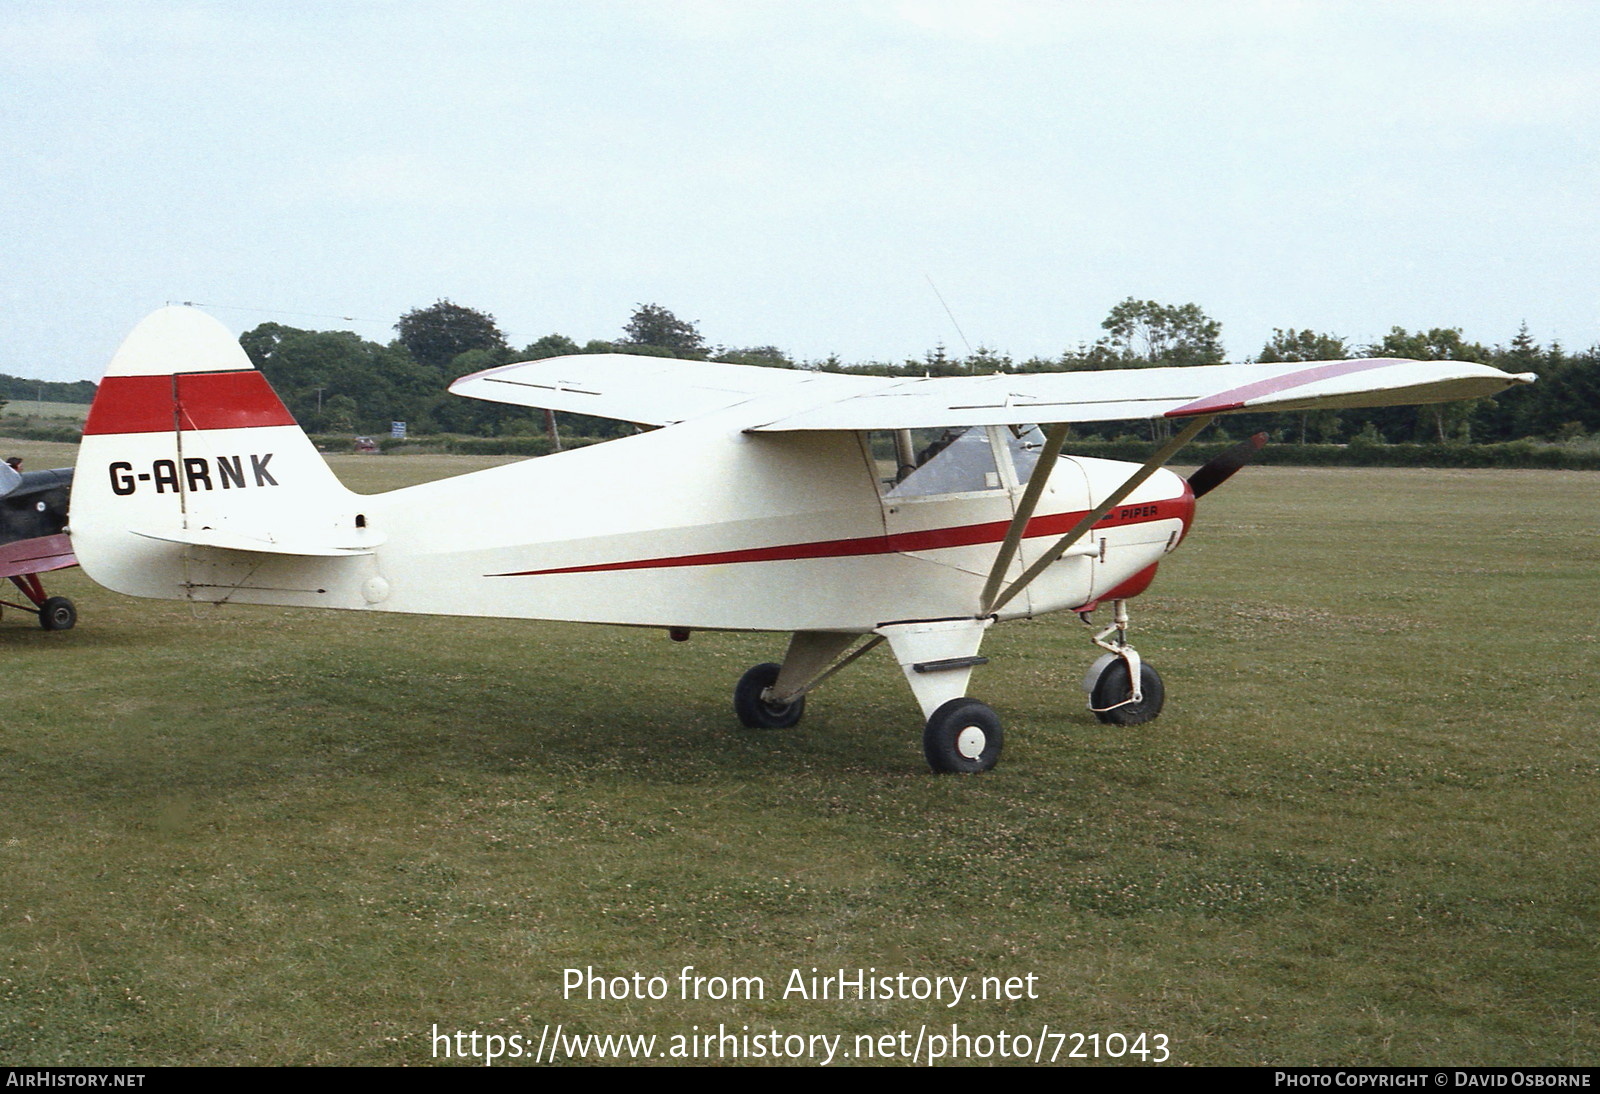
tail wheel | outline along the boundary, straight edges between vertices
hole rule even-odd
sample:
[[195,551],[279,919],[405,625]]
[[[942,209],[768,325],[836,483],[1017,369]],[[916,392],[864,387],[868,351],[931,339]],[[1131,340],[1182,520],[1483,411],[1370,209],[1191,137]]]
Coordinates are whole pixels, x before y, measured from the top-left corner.
[[1126,660],[1116,656],[1105,666],[1091,692],[1090,704],[1097,718],[1103,723],[1126,726],[1139,725],[1152,721],[1159,715],[1164,704],[1164,685],[1157,671],[1147,663],[1141,663],[1140,676],[1141,701],[1134,703],[1127,702],[1131,694],[1131,677]]
[[734,711],[742,724],[749,728],[788,728],[798,723],[804,714],[805,698],[801,696],[787,703],[771,703],[763,697],[764,693],[777,682],[781,667],[773,662],[755,665],[742,676],[735,688],[733,698]]
[[992,769],[998,761],[1003,743],[1003,732],[998,716],[990,707],[972,698],[956,698],[941,705],[928,720],[924,732],[924,754],[932,770],[937,773],[979,773]]
[[65,597],[49,597],[40,605],[39,616],[40,626],[47,631],[65,631],[73,628],[76,622],[77,615],[75,607],[71,600]]

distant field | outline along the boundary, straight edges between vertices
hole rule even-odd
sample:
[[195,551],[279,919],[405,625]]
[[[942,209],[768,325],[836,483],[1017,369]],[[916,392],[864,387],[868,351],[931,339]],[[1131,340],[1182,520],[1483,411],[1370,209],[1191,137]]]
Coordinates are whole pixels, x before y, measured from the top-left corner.
[[[147,603],[100,591],[76,570],[49,583],[79,601],[79,629],[51,635],[9,610],[0,625],[7,705],[0,730],[0,1057],[6,1064],[429,1064],[433,1031],[637,1033],[738,1030],[855,1035],[1061,1032],[1165,1035],[1172,1064],[1593,1064],[1600,1055],[1600,837],[1593,806],[1600,773],[1600,474],[1578,472],[1251,469],[1203,502],[1193,537],[1134,608],[1135,639],[1167,679],[1168,709],[1153,725],[1125,730],[1094,722],[1077,684],[1095,654],[1072,616],[997,627],[971,687],[1007,724],[1002,765],[982,778],[929,776],[919,751],[919,715],[890,658],[876,651],[813,695],[804,723],[786,731],[743,731],[728,708],[731,685],[746,666],[782,653],[778,636],[698,634],[682,645],[653,630]],[[790,969],[1035,978],[1037,999],[960,1004],[780,998]],[[335,469],[366,491],[506,461],[463,457],[341,457]],[[663,975],[673,996],[662,1002],[562,998],[562,970],[590,967],[605,975]],[[677,1001],[680,968],[765,979],[764,1001]],[[47,466],[57,450],[40,446],[28,466]]]
[[90,404],[11,399],[4,407],[0,407],[0,416],[16,418],[26,418],[75,421],[80,423],[85,420]]
[[24,460],[24,470],[69,467],[75,465],[78,448],[76,444],[37,441],[6,437],[0,426],[0,460],[20,455]]

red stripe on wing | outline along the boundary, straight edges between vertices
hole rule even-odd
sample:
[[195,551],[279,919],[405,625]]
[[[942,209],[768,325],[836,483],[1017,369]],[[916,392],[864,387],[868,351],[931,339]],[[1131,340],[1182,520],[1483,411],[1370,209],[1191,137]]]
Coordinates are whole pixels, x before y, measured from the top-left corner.
[[1239,387],[1197,400],[1166,412],[1165,417],[1173,418],[1215,413],[1243,408],[1253,399],[1322,380],[1391,365],[1393,360],[1382,358],[1333,362],[1293,372]]

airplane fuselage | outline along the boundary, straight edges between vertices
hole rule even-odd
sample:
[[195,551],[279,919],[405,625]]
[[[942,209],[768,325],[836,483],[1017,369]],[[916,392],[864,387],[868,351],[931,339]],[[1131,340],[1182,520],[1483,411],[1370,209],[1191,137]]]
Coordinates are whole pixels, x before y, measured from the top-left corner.
[[[907,494],[886,482],[867,434],[837,431],[756,435],[711,417],[554,455],[367,497],[346,492],[294,424],[194,428],[173,434],[125,432],[119,421],[91,422],[78,478],[78,554],[95,580],[135,595],[418,613],[531,618],[699,629],[869,631],[890,620],[972,617],[1021,491],[1004,427],[979,427],[967,446],[989,446],[992,469],[968,489]],[[1163,469],[1103,519],[1095,530],[999,614],[1003,618],[1081,607],[1133,583],[1181,540],[1194,508],[1184,480]],[[1058,462],[1008,577],[1013,577],[1126,477],[1132,465],[1063,456]],[[256,554],[218,537],[309,525],[319,529],[328,550],[317,555],[282,543]],[[188,534],[163,539],[160,529],[181,526]]]

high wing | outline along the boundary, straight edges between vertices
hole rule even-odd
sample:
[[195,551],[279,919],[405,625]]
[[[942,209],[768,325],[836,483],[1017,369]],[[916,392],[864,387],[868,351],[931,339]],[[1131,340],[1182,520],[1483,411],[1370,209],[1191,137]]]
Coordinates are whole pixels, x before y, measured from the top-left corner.
[[[661,427],[715,412],[773,392],[825,385],[835,392],[847,387],[851,392],[874,389],[884,383],[881,378],[842,376],[800,370],[619,354],[573,355],[507,365],[462,377],[449,386],[452,393],[484,400],[597,416]],[[809,405],[816,397],[799,398],[796,405]]]
[[1461,361],[1419,361],[1389,358],[925,378],[886,378],[616,354],[570,356],[504,366],[463,377],[450,386],[453,393],[493,401],[601,416],[649,425],[669,425],[760,399],[747,430],[758,432],[857,430],[1102,421],[1164,417],[1176,419],[1216,413],[1351,408],[1429,403],[1486,396],[1535,379],[1534,373],[1509,374],[1488,366]]
[[1201,366],[901,380],[882,388],[775,418],[749,427],[754,431],[852,430],[1105,421],[1122,419],[1183,418],[1216,413],[1369,407],[1439,402],[1489,395],[1535,379],[1534,373],[1511,375],[1488,366],[1456,361],[1429,362],[1384,358],[1339,361]]

